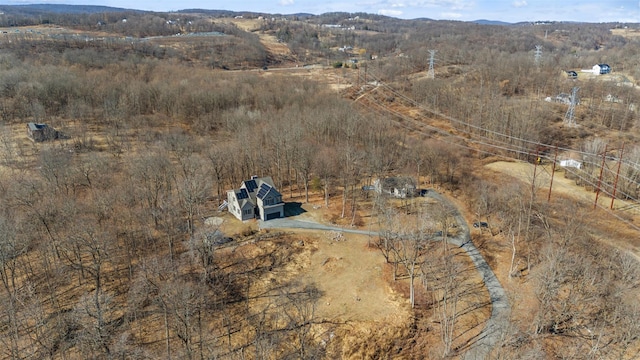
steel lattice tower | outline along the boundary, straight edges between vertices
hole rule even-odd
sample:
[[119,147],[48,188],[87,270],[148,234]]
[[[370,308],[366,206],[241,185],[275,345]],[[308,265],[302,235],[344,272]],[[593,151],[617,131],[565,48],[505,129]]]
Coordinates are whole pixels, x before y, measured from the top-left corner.
[[431,79],[435,78],[434,66],[435,58],[435,53],[438,51],[434,50],[428,50],[430,54],[429,69],[428,68],[427,78],[431,78]]
[[579,87],[573,87],[572,92],[570,100],[570,104],[564,118],[564,124],[568,125],[569,126],[576,126],[575,119],[574,120],[576,101],[577,103],[577,92],[579,89]]
[[542,46],[540,45],[536,45],[535,47],[536,49],[534,54],[535,62],[536,65],[539,65],[542,55]]

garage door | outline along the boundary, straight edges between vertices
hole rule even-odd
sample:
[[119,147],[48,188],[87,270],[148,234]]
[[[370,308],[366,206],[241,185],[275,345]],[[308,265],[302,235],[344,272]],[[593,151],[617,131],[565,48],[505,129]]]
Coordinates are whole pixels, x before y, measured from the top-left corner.
[[278,212],[273,212],[275,213],[266,214],[266,220],[268,220],[275,219],[280,217],[280,213]]

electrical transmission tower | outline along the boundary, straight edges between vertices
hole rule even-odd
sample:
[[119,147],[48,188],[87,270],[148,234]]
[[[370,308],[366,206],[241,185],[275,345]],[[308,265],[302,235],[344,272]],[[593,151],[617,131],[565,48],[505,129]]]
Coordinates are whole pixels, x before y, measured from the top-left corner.
[[436,50],[428,50],[428,51],[430,54],[429,68],[427,74],[427,78],[434,79],[435,77],[434,67],[435,57]]
[[564,120],[564,124],[568,125],[569,126],[576,126],[575,119],[574,120],[576,101],[577,103],[577,92],[579,89],[579,87],[574,87],[572,90],[569,107],[565,115]]
[[540,45],[536,45],[535,47],[536,49],[534,54],[535,62],[536,65],[539,65],[542,55],[542,48],[544,48]]

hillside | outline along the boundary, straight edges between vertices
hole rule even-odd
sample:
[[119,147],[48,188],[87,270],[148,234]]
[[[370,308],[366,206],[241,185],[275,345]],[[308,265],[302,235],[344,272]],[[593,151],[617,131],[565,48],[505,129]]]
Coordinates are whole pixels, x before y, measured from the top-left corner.
[[[640,356],[640,236],[640,174],[638,69],[635,63],[640,44],[632,29],[614,29],[615,24],[554,24],[506,26],[431,20],[401,20],[370,14],[279,15],[190,10],[167,14],[92,7],[42,6],[8,9],[0,18],[0,325],[0,359],[42,358],[59,359],[162,358],[277,359],[462,358],[480,353],[500,359],[587,358],[633,359]],[[229,210],[230,191],[253,177],[270,177],[285,204],[286,219],[333,229],[271,228],[254,219],[239,222]],[[377,178],[410,178],[423,196],[395,198],[372,191]],[[31,121],[55,128],[56,139],[40,142],[28,136]],[[498,286],[507,297],[498,303],[509,317],[496,319],[496,300],[487,286]],[[581,71],[606,62],[612,73],[599,75]],[[566,95],[579,88],[571,122]],[[488,324],[501,333],[488,342],[482,339]],[[565,70],[576,70],[577,79],[568,78]],[[495,274],[496,283],[489,285],[486,274]]]

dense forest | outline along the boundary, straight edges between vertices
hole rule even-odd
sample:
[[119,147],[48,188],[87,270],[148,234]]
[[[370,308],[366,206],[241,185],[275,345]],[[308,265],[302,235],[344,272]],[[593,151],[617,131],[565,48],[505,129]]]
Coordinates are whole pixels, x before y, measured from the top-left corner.
[[[557,196],[551,202],[533,174],[527,183],[489,173],[483,166],[497,160],[532,162],[553,159],[554,150],[577,155],[583,166],[569,175],[635,207],[640,193],[639,103],[637,57],[640,47],[637,24],[519,24],[504,26],[429,20],[400,20],[376,15],[335,13],[316,16],[277,16],[244,13],[250,29],[223,12],[152,13],[113,9],[81,12],[2,7],[0,49],[0,359],[170,359],[459,358],[474,344],[477,329],[491,311],[482,282],[467,273],[472,266],[459,249],[423,242],[425,234],[451,228],[450,209],[441,208],[427,216],[414,200],[392,201],[361,190],[375,179],[401,174],[416,176],[420,185],[436,188],[455,201],[469,221],[489,220],[491,231],[476,231],[472,240],[504,284],[512,311],[505,331],[489,353],[491,359],[630,359],[640,357],[640,276],[637,213],[609,212],[569,197]],[[271,176],[286,200],[334,210],[328,221],[352,228],[366,228],[365,217],[376,217],[382,235],[370,246],[385,259],[390,286],[403,298],[412,317],[400,326],[373,325],[365,331],[352,328],[352,323],[318,319],[315,310],[324,293],[290,269],[313,250],[295,232],[259,230],[254,221],[225,234],[204,225],[226,198],[226,192],[252,176]],[[580,104],[576,106],[574,127],[565,125],[567,104],[543,101],[579,86]],[[26,139],[27,122],[46,123],[62,134],[58,140],[41,143]],[[567,78],[565,71],[587,69],[602,62],[612,65],[612,75]],[[421,111],[425,122],[417,126],[405,116]],[[436,50],[434,76],[429,76],[430,50]],[[398,285],[401,272],[411,278],[411,286]],[[535,58],[536,45],[544,49],[540,58]]]

